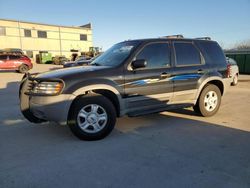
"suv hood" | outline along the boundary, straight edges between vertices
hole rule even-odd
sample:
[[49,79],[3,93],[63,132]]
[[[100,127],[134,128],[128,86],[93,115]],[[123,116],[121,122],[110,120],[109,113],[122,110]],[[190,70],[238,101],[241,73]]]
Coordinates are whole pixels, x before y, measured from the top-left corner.
[[74,67],[65,69],[61,69],[47,72],[39,74],[35,77],[38,78],[47,79],[62,78],[66,76],[74,75],[79,74],[86,72],[91,72],[104,69],[111,68],[107,66],[83,66],[81,67]]

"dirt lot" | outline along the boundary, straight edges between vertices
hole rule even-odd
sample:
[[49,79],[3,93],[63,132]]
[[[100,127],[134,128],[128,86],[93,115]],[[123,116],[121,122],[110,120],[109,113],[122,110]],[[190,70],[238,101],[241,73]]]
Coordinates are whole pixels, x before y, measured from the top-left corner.
[[[241,75],[239,85],[235,87],[230,87],[229,91],[223,98],[220,110],[214,117],[206,118],[196,116],[191,109],[178,110],[134,118],[120,118],[115,129],[110,136],[103,140],[92,142],[80,141],[74,137],[66,126],[60,126],[53,123],[46,123],[39,125],[32,124],[25,120],[20,112],[18,104],[18,83],[23,75],[9,71],[0,73],[0,187],[134,187],[193,187],[202,188],[206,187],[231,188],[250,187],[250,75]],[[33,72],[41,72],[59,67],[50,65],[35,65]]]

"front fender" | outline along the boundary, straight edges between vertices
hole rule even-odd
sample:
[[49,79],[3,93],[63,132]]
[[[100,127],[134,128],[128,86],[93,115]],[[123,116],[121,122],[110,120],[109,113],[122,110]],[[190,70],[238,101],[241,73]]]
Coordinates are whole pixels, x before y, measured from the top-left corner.
[[105,84],[94,84],[92,85],[84,86],[77,89],[72,93],[75,97],[76,96],[84,94],[88,91],[96,90],[100,89],[104,90],[108,90],[112,92],[119,98],[121,98],[121,94],[120,93],[117,89],[112,86]]
[[[97,90],[106,90],[113,93],[117,98],[119,105],[119,114],[123,115],[124,114],[125,104],[124,100],[122,99],[122,95],[118,89],[111,85],[103,83],[97,83],[99,84],[84,85],[80,86],[72,92],[72,97],[75,97],[70,99],[73,101],[76,97],[77,97],[81,95],[87,94],[87,92]],[[112,100],[112,99],[113,98],[109,99]]]

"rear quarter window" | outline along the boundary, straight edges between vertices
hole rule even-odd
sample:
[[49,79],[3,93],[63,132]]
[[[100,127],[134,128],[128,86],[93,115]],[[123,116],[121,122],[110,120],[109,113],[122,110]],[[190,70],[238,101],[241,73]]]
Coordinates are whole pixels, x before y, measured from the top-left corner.
[[213,41],[201,41],[197,42],[199,47],[201,50],[204,56],[207,63],[212,64],[226,64],[226,59],[224,53],[218,43]]

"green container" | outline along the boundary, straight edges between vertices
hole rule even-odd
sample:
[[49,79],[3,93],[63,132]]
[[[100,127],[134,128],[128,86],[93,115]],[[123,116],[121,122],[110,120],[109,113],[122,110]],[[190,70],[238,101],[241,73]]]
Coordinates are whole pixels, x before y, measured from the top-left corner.
[[250,54],[246,54],[245,61],[245,72],[243,73],[250,73]]
[[230,55],[225,55],[230,58],[235,59],[235,56],[237,55],[228,54]]
[[45,64],[53,62],[52,61],[52,54],[50,53],[40,53],[40,59],[41,57],[40,62],[40,63]]
[[237,54],[235,58],[236,61],[239,68],[239,72],[241,73],[245,73],[245,55],[243,54]]
[[237,64],[239,68],[239,72],[245,74],[250,74],[250,51],[246,51],[242,50],[243,51],[237,50],[233,50],[235,51],[225,52],[225,55],[230,58],[234,58],[232,59],[236,60]]

